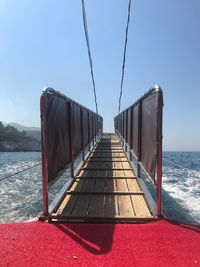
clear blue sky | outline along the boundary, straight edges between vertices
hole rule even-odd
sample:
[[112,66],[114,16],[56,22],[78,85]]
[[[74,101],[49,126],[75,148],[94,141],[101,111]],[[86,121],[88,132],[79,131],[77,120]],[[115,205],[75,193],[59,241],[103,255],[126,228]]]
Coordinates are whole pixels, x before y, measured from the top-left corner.
[[[7,122],[15,122],[29,126],[40,126],[39,109],[39,99],[43,88],[48,86],[56,89],[91,109],[95,109],[91,80],[82,20],[80,0],[69,1],[63,0],[56,1],[50,0],[0,0],[0,120]],[[132,5],[127,52],[127,60],[123,95],[122,100],[122,109],[130,105],[154,84],[160,84],[164,92],[164,150],[200,150],[200,0],[133,0]],[[99,112],[104,118],[104,131],[113,131],[113,118],[117,113],[122,60],[128,0],[85,0],[96,84]]]

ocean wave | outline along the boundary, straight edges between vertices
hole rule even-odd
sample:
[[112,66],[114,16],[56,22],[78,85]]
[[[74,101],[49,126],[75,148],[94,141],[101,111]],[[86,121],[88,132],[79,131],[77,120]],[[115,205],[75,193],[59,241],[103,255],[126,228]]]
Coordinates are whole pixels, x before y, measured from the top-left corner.
[[163,188],[180,206],[184,208],[187,212],[186,216],[189,215],[196,221],[200,223],[200,197],[199,199],[200,191],[200,171],[187,169],[188,168],[184,168],[173,166],[171,165],[173,164],[167,164],[169,165],[164,164],[163,169]]
[[[189,164],[182,166],[183,163],[190,161],[190,154],[186,153],[181,157],[180,152],[173,152],[165,154],[165,158],[170,162],[163,161],[163,188],[165,192],[164,201],[164,207],[167,214],[174,219],[178,218],[177,210],[178,211],[180,207],[184,212],[184,216],[190,218],[188,222],[193,222],[193,220],[200,223],[200,197],[200,171],[198,163],[200,152],[196,158],[195,162],[195,155],[191,153],[191,160],[194,164]],[[42,212],[42,169],[40,164],[34,168],[4,180],[1,182],[0,193],[0,223],[6,222],[23,221],[31,220],[37,216]],[[0,179],[14,173],[33,166],[41,161],[41,154],[37,152],[25,153],[17,152],[11,153],[0,153]],[[66,181],[66,175],[50,188],[49,197],[49,201],[50,203],[62,187]],[[188,169],[188,166],[193,166],[193,169]],[[171,162],[177,164],[177,166],[170,163]]]

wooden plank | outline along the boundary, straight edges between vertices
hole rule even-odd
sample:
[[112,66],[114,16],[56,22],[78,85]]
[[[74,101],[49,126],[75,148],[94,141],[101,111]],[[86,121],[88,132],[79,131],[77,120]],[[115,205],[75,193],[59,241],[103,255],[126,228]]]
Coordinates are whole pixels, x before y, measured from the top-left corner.
[[100,154],[105,154],[110,153],[108,154],[117,153],[124,153],[124,151],[122,150],[118,150],[109,149],[105,150],[95,150],[94,153],[97,154],[97,153]]
[[107,147],[102,148],[98,148],[98,147],[93,151],[97,153],[97,152],[101,152],[100,153],[105,151],[106,153],[109,152],[113,152],[122,153],[125,151],[121,148],[115,147],[109,147],[105,148]]
[[83,167],[82,169],[88,170],[89,169],[112,169],[113,162],[111,161],[107,161],[101,162],[103,161],[99,161],[91,162],[93,161],[88,161]]
[[[65,214],[66,215],[70,215],[72,211],[74,206],[77,199],[77,196],[76,195],[72,196],[70,195],[66,195],[66,196],[63,201],[60,207],[59,208],[58,212],[61,213],[61,212]],[[72,186],[71,190],[75,189],[77,190],[81,190],[81,189],[85,182],[85,180],[80,180],[81,181],[77,181],[76,180]]]
[[[93,163],[92,158],[91,160],[86,162],[84,166],[83,165],[82,170],[88,170],[95,169],[93,170],[103,169],[101,170],[107,169],[124,170],[128,170],[132,171],[132,169],[128,161],[126,160],[122,166],[121,161],[122,163],[121,159],[117,160],[118,161],[108,160],[110,161],[104,160],[103,162],[101,161],[95,160]],[[119,163],[120,164],[115,164],[115,163]]]
[[[125,179],[120,179],[122,180],[117,180],[117,190],[120,191],[125,191],[127,192],[128,190]],[[120,175],[122,172],[120,169],[122,166],[121,162],[117,162],[116,164],[115,162],[115,168],[119,168],[120,172],[118,170],[116,171],[116,175]]]
[[109,146],[97,146],[95,150],[95,151],[98,150],[118,150],[123,151],[123,150],[121,146],[116,146],[113,145]]
[[[88,208],[88,212],[87,216],[95,217],[96,216],[104,216],[104,195],[92,195],[90,199],[89,207]],[[95,181],[94,192],[97,192],[98,190],[105,191],[105,179],[99,179]]]
[[108,160],[104,159],[100,159],[96,160],[98,159],[92,159],[92,158],[86,161],[87,162],[93,163],[96,162],[106,162],[104,163],[111,162],[111,163],[114,162],[129,162],[126,160],[114,160],[110,159]]
[[119,215],[125,217],[135,217],[135,214],[133,209],[131,200],[130,196],[120,196],[119,194],[118,199],[119,211]]
[[[90,195],[79,195],[75,206],[74,207],[72,214],[72,216],[83,216],[83,217],[87,215],[87,212],[90,199]],[[92,180],[86,179],[86,180],[82,188],[82,190],[83,192],[88,191],[92,191],[94,187],[95,181],[96,180]]]
[[96,154],[105,154],[120,153],[124,153],[124,151],[122,150],[113,150],[113,151],[109,149],[107,150],[94,150],[93,153]]
[[116,183],[116,179],[112,179],[114,178],[110,179],[106,179],[105,192],[117,191],[115,190],[117,190]]
[[[109,176],[108,173],[110,173],[106,170],[98,170],[98,172],[96,171],[95,173],[94,170],[88,170],[87,173],[83,173],[82,177],[81,175],[82,178],[93,177],[93,178],[100,177],[104,177]],[[112,176],[111,174],[110,176]],[[80,177],[79,175],[78,177]]]
[[118,152],[116,151],[124,152],[124,150],[120,147],[121,148],[115,147],[103,147],[105,148],[96,147],[94,151],[95,152],[101,151],[99,152],[103,151],[108,152],[113,152],[111,151],[116,152],[114,151]]
[[140,191],[140,188],[136,179],[128,179],[128,178],[127,176],[126,181],[129,191],[138,192]]
[[106,185],[105,179],[96,179],[95,181],[95,185],[93,191],[93,192],[97,192],[101,191],[104,192],[105,190],[105,183]]
[[129,169],[133,170],[132,169],[130,165],[129,161],[123,162],[125,161],[121,161],[122,165],[121,163],[121,166],[124,170]]
[[83,176],[87,176],[87,170],[80,170],[80,171],[76,177]]
[[127,157],[125,156],[119,156],[109,157],[105,156],[107,157],[102,156],[104,157],[98,156],[89,156],[88,159],[93,159],[97,160],[95,159],[102,160],[107,160],[114,159],[112,160],[120,159],[118,160],[122,159],[126,159],[127,161]]
[[[69,195],[65,196],[65,197],[61,203],[57,211],[57,214],[61,214],[66,206],[68,201],[70,197],[70,195]],[[79,180],[77,179],[76,179],[73,184],[71,188],[72,191],[77,185]]]
[[93,189],[90,189],[86,191],[72,191],[68,192],[68,195],[141,195],[145,194],[141,191],[137,192],[129,191],[118,191],[120,190],[114,191],[116,190],[110,191],[100,191],[102,190],[96,191],[94,193]]
[[123,153],[111,152],[104,153],[106,152],[102,153],[98,153],[100,152],[94,153],[94,151],[91,155],[90,153],[90,156],[95,157],[103,157],[103,158],[107,157],[111,158],[120,157],[120,158],[122,157],[126,157],[123,151]]
[[139,196],[135,195],[137,196],[131,196],[133,205],[134,205],[134,209],[136,214],[136,217],[146,217],[151,216],[151,214],[148,208],[143,196]]
[[111,217],[111,216],[115,218],[115,217],[119,215],[118,209],[117,196],[113,195],[107,195],[105,196],[104,213],[104,217]]
[[114,167],[116,168],[108,167],[100,167],[96,166],[92,167],[86,167],[88,166],[80,168],[83,170],[95,170],[93,171],[102,170],[107,170],[118,171],[122,170],[123,171],[131,171],[132,173],[132,169],[131,168],[129,169],[118,168]]
[[[131,217],[135,217],[135,212],[133,206],[132,200],[130,196],[120,196],[119,194],[118,198],[119,214],[121,216]],[[126,179],[122,179],[124,180],[117,180],[117,187],[118,191],[122,191],[123,190],[127,192],[129,191],[129,189],[126,182]],[[115,163],[115,166],[118,167],[123,167],[122,163],[121,162],[119,163]],[[116,171],[116,175],[119,175],[119,171]],[[124,170],[123,171],[124,173]]]
[[67,195],[63,201],[56,216],[59,216],[60,220],[63,218],[70,221],[105,221],[137,221],[138,218],[146,220],[148,218],[152,218],[138,183],[135,175],[121,145],[119,145],[119,138],[114,141],[112,139],[114,135],[109,134],[102,139],[86,160],[84,166],[77,177],[77,181],[73,185],[70,191],[71,196]]
[[124,179],[117,179],[117,191],[121,192],[120,191],[128,192],[129,191],[127,187],[126,180]]
[[96,177],[97,176],[88,176],[90,177],[86,176],[78,176],[79,179],[101,179],[106,177],[106,179],[124,179],[125,178],[129,180],[129,179],[133,180],[131,179],[136,179],[136,176],[125,177],[123,176],[103,176],[105,177],[100,176]]

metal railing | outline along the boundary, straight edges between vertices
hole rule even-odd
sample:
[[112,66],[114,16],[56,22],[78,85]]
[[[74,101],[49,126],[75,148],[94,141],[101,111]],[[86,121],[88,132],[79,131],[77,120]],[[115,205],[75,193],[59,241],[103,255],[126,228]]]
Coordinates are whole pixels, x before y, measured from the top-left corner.
[[[141,168],[156,187],[157,216],[161,218],[162,212],[162,142],[162,122],[163,100],[163,94],[161,88],[158,86],[156,86],[147,93],[131,106],[117,115],[114,120],[115,128],[115,132],[119,135],[125,146],[125,150],[127,151],[126,147],[128,146],[130,149],[130,153],[136,158],[137,164],[137,173],[138,177],[141,177]],[[130,159],[132,157],[130,154]]]
[[85,148],[89,146],[90,151],[97,141],[103,130],[103,121],[102,117],[77,103],[51,88],[46,88],[43,92],[40,103],[41,109],[41,124],[42,146],[43,185],[43,205],[44,203],[43,213],[46,217],[49,214],[48,189],[61,175],[67,168],[71,168],[71,178],[74,179],[74,161],[76,157],[82,153],[82,159],[85,160]]

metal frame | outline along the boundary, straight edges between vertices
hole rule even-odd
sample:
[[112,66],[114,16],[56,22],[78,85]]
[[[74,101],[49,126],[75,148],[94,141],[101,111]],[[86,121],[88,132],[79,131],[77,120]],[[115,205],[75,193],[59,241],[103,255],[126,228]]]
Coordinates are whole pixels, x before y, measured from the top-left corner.
[[[157,141],[158,139],[157,148],[157,213],[158,217],[161,217],[163,212],[162,201],[162,140],[163,136],[162,135],[162,131],[161,133],[157,131]],[[161,123],[163,123],[162,120],[163,119],[161,119]],[[161,118],[162,118],[162,112],[161,114]],[[158,116],[158,120],[160,119]]]
[[[138,181],[140,187],[144,193],[144,197],[146,198],[147,202],[147,204],[151,212],[154,216],[160,217],[157,212],[158,210],[158,209],[155,202],[148,189],[139,173],[139,174],[137,173],[137,176],[133,177]],[[137,172],[138,171],[138,164],[139,166],[139,172],[142,169],[152,184],[152,180],[151,178],[141,163],[142,162],[139,162],[137,157],[131,149],[127,143],[127,153],[124,149],[124,151],[130,163],[133,170],[136,168]],[[117,132],[118,135],[122,143],[126,142],[125,141],[121,135]],[[134,165],[132,158],[135,158],[137,162],[137,166]]]
[[[115,129],[115,131],[118,135],[120,139],[125,152],[131,163],[133,165],[132,158],[133,155],[137,162],[137,176],[140,178],[141,168],[152,183],[152,179],[145,169],[141,162],[141,146],[142,116],[142,101],[146,98],[153,93],[158,91],[159,89],[162,92],[161,88],[158,86],[156,86],[153,88],[130,107],[120,113],[121,114],[118,115],[123,117],[123,121],[118,123],[118,129]],[[139,179],[140,184],[142,188],[146,193],[144,194],[147,196],[148,200],[151,204],[151,205],[156,212],[156,214],[158,218],[162,217],[162,161],[162,132],[160,132],[157,128],[157,146],[156,151],[157,149],[156,156],[156,184],[154,180],[154,184],[156,187],[156,210],[155,208],[155,203],[148,190],[145,185],[144,181],[142,181],[142,179]],[[138,157],[135,155],[132,149],[128,144],[123,136],[124,136],[124,113],[128,111],[129,108],[131,108],[131,117],[133,117],[133,107],[137,104],[139,105],[138,114]],[[161,121],[161,130],[162,128],[162,109],[161,112],[161,118],[158,116],[159,114],[157,109],[157,124],[158,126]],[[130,139],[131,140],[132,140],[132,134],[130,133],[131,134]],[[122,134],[120,134],[120,133],[120,128],[122,132]],[[127,119],[128,115],[126,118],[126,122],[127,124]],[[125,137],[128,137],[127,133]],[[132,146],[132,142],[131,141],[131,146]]]
[[44,127],[45,121],[44,114],[46,113],[42,112],[46,109],[46,100],[47,99],[41,98],[41,130],[42,156],[42,174],[43,180],[42,178],[43,190],[43,215],[47,218],[49,213],[48,208],[48,178],[47,161],[47,155],[45,137]]
[[[48,218],[50,213],[52,212],[61,200],[66,191],[71,185],[74,180],[74,176],[79,173],[84,162],[85,157],[89,154],[99,140],[102,133],[101,126],[99,122],[99,127],[95,133],[94,125],[95,117],[92,111],[92,136],[90,136],[90,118],[89,113],[91,111],[72,100],[63,95],[51,88],[45,88],[42,95],[41,100],[41,129],[42,151],[42,173],[43,195],[43,217]],[[70,140],[70,163],[66,166],[65,170],[60,171],[63,173],[70,168],[71,170],[71,177],[68,177],[68,180],[64,187],[62,188],[56,197],[53,201],[49,207],[48,200],[48,188],[60,177],[59,173],[57,178],[51,183],[48,183],[48,166],[47,153],[45,133],[46,114],[47,102],[46,100],[47,94],[55,95],[60,97],[66,101],[70,103],[69,112],[69,125],[70,132],[69,136]],[[74,159],[75,161],[74,152],[74,133],[73,135],[74,127],[72,117],[73,107],[75,104],[79,106],[81,111],[81,149],[76,158],[82,153],[82,160],[76,170],[74,170]],[[88,144],[84,146],[83,143],[83,107],[88,113]],[[88,146],[89,150],[86,156],[85,154],[85,150]],[[101,122],[102,118],[98,117]]]
[[[63,197],[69,189],[73,183],[77,176],[81,170],[85,163],[85,160],[81,160],[77,168],[74,170],[73,168],[73,172],[74,176],[73,177],[69,177],[67,178],[68,180],[61,190],[60,191],[56,196],[50,205],[49,204],[48,211],[48,215],[55,211],[56,210],[63,198]],[[79,154],[78,154],[76,158],[78,158],[81,154],[85,153],[84,151],[88,145],[86,145],[83,150],[81,150]],[[99,142],[100,137],[98,134],[97,139],[97,140],[95,144],[92,148],[92,151],[98,142]],[[87,154],[85,155],[86,159],[91,152],[91,151],[88,150]],[[74,169],[74,164],[73,167]]]
[[57,223],[98,223],[101,221],[101,223],[141,223],[145,222],[144,223],[155,221],[156,221],[156,218],[148,217],[136,217],[138,218],[132,217],[125,217],[117,216],[117,215],[114,217],[84,217],[84,218],[81,216],[73,216],[73,217],[62,215],[57,216],[52,215],[52,219],[51,217],[52,222]]
[[74,143],[73,134],[74,126],[72,120],[73,104],[74,103],[70,102],[69,113],[69,126],[70,132],[69,136],[70,142],[69,141],[70,145],[70,154],[71,170],[71,176],[73,179],[74,175]]

